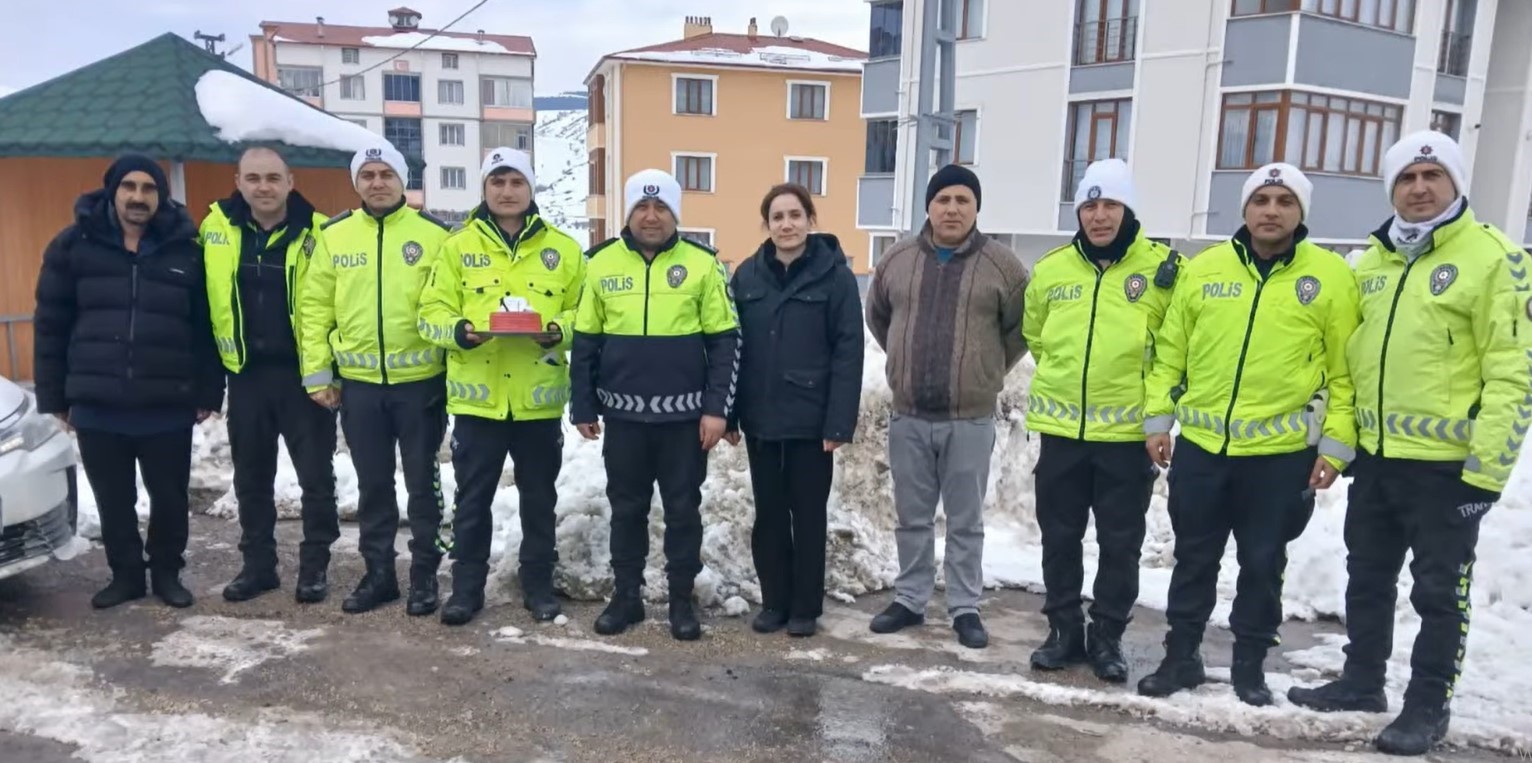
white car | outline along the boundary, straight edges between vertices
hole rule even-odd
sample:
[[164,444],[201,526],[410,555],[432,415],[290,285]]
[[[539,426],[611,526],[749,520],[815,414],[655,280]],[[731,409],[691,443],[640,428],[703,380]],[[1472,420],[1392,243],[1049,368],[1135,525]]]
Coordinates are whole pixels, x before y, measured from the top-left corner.
[[73,442],[55,417],[37,412],[33,395],[4,377],[0,377],[0,580],[44,564],[72,546],[77,522],[77,459]]

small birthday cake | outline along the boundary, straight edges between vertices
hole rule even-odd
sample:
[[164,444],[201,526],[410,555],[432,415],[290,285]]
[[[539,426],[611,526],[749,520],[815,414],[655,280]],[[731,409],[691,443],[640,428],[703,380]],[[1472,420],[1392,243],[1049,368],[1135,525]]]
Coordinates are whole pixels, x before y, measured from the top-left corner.
[[542,318],[537,312],[530,310],[527,302],[521,298],[508,297],[501,300],[501,310],[490,314],[490,331],[498,333],[537,333],[543,330]]

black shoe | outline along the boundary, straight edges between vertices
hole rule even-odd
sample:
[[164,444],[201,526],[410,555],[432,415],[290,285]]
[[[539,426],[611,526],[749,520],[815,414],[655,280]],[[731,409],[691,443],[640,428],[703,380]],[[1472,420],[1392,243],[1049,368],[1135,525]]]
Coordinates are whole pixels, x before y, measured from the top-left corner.
[[684,641],[694,641],[700,639],[702,635],[702,628],[695,611],[694,605],[689,595],[685,597],[672,597],[669,603],[669,622],[672,635],[675,640]]
[[327,564],[310,563],[306,565],[301,563],[295,594],[295,600],[299,603],[318,603],[324,601],[328,596]]
[[786,612],[767,608],[761,610],[752,621],[752,628],[755,632],[763,634],[773,633],[782,629],[789,623],[789,617]]
[[370,611],[400,598],[400,592],[396,575],[391,563],[385,566],[370,567],[354,591],[343,601],[342,610],[350,615]]
[[952,627],[956,631],[959,643],[963,646],[970,649],[985,649],[988,645],[988,636],[978,613],[966,613],[955,618]]
[[482,588],[475,590],[461,590],[455,583],[453,592],[441,610],[440,619],[442,624],[450,626],[461,626],[471,622],[475,615],[482,610],[484,603]]
[[167,605],[174,608],[188,608],[194,604],[193,594],[181,583],[178,571],[157,571],[150,574],[152,592]]
[[787,621],[786,630],[789,636],[802,638],[814,636],[817,632],[817,618],[792,618]]
[[1287,694],[1289,701],[1296,705],[1321,712],[1357,712],[1382,713],[1388,711],[1388,702],[1383,689],[1383,681],[1369,682],[1343,675],[1339,679],[1314,688],[1292,687]]
[[411,568],[409,593],[405,612],[410,616],[417,617],[433,614],[439,606],[439,586],[437,578],[437,564],[414,564]]
[[523,604],[537,622],[549,622],[555,620],[561,613],[561,605],[554,591],[551,580],[538,576],[522,575],[523,593]]
[[1450,724],[1450,710],[1444,705],[1428,707],[1423,704],[1407,702],[1400,715],[1381,732],[1374,742],[1380,752],[1393,755],[1423,755],[1444,738]]
[[115,574],[108,585],[93,596],[91,600],[92,607],[96,609],[108,609],[132,601],[144,598],[147,594],[143,573],[141,572],[135,575],[121,574]]
[[1231,682],[1238,698],[1245,704],[1258,707],[1269,706],[1273,700],[1272,694],[1265,682],[1264,669],[1265,648],[1244,646],[1236,643],[1234,650],[1234,658],[1231,669]]
[[266,592],[278,589],[281,581],[275,571],[269,570],[259,570],[246,567],[222,590],[222,595],[225,600],[231,602],[241,602],[253,599]]
[[870,624],[870,630],[875,633],[884,634],[894,633],[907,627],[924,625],[925,617],[923,613],[917,613],[896,602],[891,604],[881,613],[873,618]]
[[1126,683],[1128,676],[1128,667],[1122,654],[1121,641],[1122,626],[1114,623],[1106,623],[1092,622],[1087,630],[1086,653],[1094,674],[1101,681],[1112,683]]
[[1087,661],[1086,636],[1083,623],[1059,621],[1050,624],[1049,636],[1043,645],[1033,652],[1030,658],[1030,664],[1033,669],[1049,671],[1061,670]]
[[615,593],[611,601],[597,619],[594,625],[595,632],[600,635],[616,635],[644,621],[646,616],[643,601],[637,588],[627,590],[620,590]]
[[1167,697],[1181,690],[1194,688],[1206,682],[1206,675],[1200,651],[1200,636],[1196,638],[1183,637],[1172,634],[1165,641],[1166,655],[1157,670],[1140,681],[1137,688],[1140,695],[1152,697]]

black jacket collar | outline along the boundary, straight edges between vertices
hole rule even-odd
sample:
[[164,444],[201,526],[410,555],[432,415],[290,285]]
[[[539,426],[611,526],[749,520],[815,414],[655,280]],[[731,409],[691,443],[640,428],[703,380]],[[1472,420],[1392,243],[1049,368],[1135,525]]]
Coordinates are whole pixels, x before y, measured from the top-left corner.
[[[828,233],[812,233],[808,235],[804,252],[800,256],[803,263],[792,282],[811,283],[820,279],[833,270],[837,263],[844,264],[845,256],[837,237]],[[763,276],[769,274],[772,262],[776,259],[776,249],[772,240],[766,239],[752,258],[756,267],[763,269]]]
[[[106,189],[98,189],[79,196],[75,205],[76,226],[89,237],[121,246],[123,241],[121,229],[115,218],[115,193]],[[196,226],[184,205],[168,197],[151,220],[148,227],[149,239],[155,247],[178,240],[195,241],[197,234]]]
[[[306,230],[313,226],[313,219],[316,209],[300,192],[294,190],[289,193],[287,201],[287,215],[281,226],[283,233],[280,239],[270,242],[267,248],[284,248],[292,243]],[[222,212],[236,228],[242,228],[255,223],[250,205],[237,190],[228,197],[217,202]]]

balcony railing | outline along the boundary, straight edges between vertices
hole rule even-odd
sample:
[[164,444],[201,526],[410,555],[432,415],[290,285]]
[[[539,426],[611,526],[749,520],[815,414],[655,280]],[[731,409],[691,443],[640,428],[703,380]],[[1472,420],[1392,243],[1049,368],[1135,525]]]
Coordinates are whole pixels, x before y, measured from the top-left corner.
[[1133,61],[1136,54],[1136,17],[1123,17],[1096,21],[1077,22],[1075,29],[1075,51],[1073,64],[1078,66]]
[[1438,71],[1445,74],[1463,77],[1467,76],[1468,63],[1471,52],[1471,36],[1468,34],[1450,31],[1443,32],[1439,54]]

